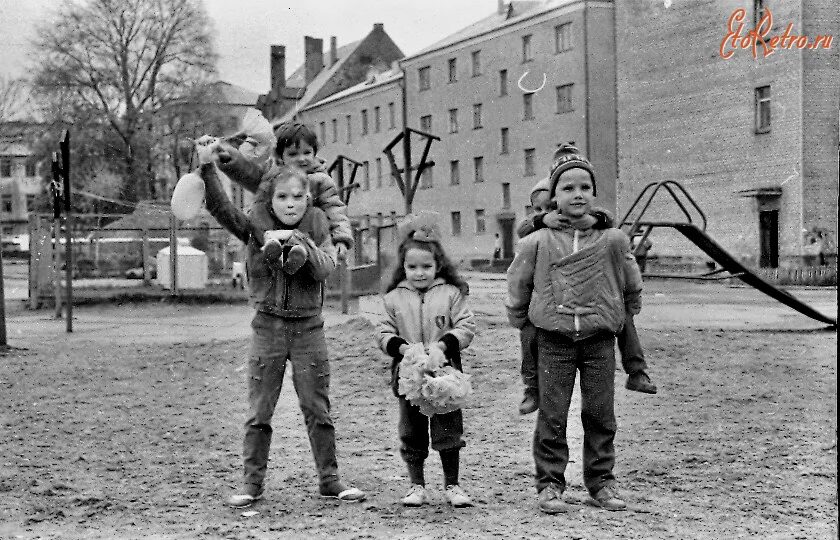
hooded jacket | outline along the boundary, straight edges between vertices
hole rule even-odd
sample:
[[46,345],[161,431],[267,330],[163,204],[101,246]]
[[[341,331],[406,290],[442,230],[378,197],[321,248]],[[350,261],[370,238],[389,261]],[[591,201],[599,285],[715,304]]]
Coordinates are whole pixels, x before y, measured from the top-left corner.
[[[247,245],[247,262],[246,267],[251,301],[257,310],[280,317],[297,318],[309,317],[321,314],[324,297],[324,282],[336,266],[336,253],[330,238],[327,218],[321,209],[309,207],[300,222],[294,226],[294,232],[289,242],[302,245],[307,251],[307,261],[301,269],[292,275],[270,264],[261,248],[262,237],[249,218],[231,203],[225,194],[212,163],[202,166],[200,171],[206,187],[206,206],[211,215],[230,232]],[[289,228],[279,224],[277,228]]]
[[558,332],[575,341],[582,340],[604,331],[616,333],[622,329],[627,312],[635,314],[640,311],[642,280],[635,259],[630,252],[629,238],[622,232],[615,228],[595,229],[595,217],[587,216],[574,221],[562,216],[561,229],[541,229],[519,241],[516,255],[507,272],[508,294],[506,306],[510,323],[520,329],[528,319],[538,328]]

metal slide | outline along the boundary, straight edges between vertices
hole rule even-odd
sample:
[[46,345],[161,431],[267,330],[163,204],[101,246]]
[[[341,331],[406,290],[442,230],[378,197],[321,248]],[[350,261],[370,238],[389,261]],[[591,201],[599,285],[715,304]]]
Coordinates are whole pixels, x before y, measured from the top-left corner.
[[[650,234],[655,227],[673,227],[691,241],[723,268],[697,276],[664,275],[660,277],[677,277],[703,279],[721,279],[735,277],[785,305],[812,319],[837,327],[836,319],[826,316],[798,299],[786,291],[771,284],[749,270],[706,233],[706,216],[681,184],[674,181],[664,181],[650,183],[643,189],[620,222],[620,227],[631,236],[635,233],[642,232],[643,236],[640,245]],[[657,221],[642,221],[642,217],[650,206],[659,188],[670,194],[686,218],[687,222]],[[633,220],[628,219],[650,190],[647,200]],[[692,214],[688,209],[693,208],[702,221],[702,228],[693,223]],[[690,204],[689,208],[680,200],[678,193],[684,196]],[[713,276],[721,272],[728,272],[731,276]]]

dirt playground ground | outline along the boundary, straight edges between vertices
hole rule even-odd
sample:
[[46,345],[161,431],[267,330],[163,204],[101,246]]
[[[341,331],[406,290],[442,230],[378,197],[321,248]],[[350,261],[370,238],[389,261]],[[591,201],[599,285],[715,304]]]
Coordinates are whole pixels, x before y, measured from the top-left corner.
[[[530,443],[535,416],[520,417],[515,410],[521,395],[517,333],[507,326],[502,307],[504,281],[472,276],[472,306],[479,322],[479,334],[464,357],[465,371],[472,373],[475,393],[465,413],[467,447],[462,454],[462,484],[478,503],[473,509],[452,510],[442,499],[440,463],[435,455],[427,462],[427,481],[434,497],[431,505],[413,510],[399,506],[408,482],[398,451],[395,401],[387,384],[387,361],[375,346],[372,328],[365,318],[329,314],[328,339],[332,362],[332,399],[342,477],[370,494],[364,503],[352,505],[317,498],[315,472],[289,375],[274,420],[275,431],[265,497],[249,516],[222,503],[240,481],[242,424],[246,413],[246,362],[250,309],[243,305],[194,306],[155,304],[79,308],[71,335],[47,312],[12,311],[6,318],[11,349],[0,360],[0,538],[307,538],[513,538],[824,539],[837,538],[837,334],[752,290],[718,284],[646,282],[645,307],[637,322],[660,394],[649,396],[624,390],[625,374],[616,371],[617,476],[630,509],[613,513],[587,506],[581,480],[579,401],[574,399],[569,425],[572,460],[567,476],[574,511],[550,517],[537,512]],[[825,313],[837,313],[836,289],[792,291]]]

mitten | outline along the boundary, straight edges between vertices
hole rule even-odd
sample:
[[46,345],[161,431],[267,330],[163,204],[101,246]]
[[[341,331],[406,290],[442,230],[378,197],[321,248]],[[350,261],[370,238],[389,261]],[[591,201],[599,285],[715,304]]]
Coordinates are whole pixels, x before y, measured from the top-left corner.
[[549,228],[555,229],[559,228],[561,223],[559,211],[553,210],[543,215],[542,220],[544,225]]
[[294,275],[304,265],[308,258],[307,252],[305,248],[298,239],[293,236],[286,243],[284,251],[284,261],[282,267],[283,271],[290,275]]

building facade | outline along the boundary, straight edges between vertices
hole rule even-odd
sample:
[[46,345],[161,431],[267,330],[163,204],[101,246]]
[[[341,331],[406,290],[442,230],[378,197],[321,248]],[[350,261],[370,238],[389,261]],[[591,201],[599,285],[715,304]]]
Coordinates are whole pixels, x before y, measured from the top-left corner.
[[11,121],[0,124],[0,220],[4,249],[15,249],[23,251],[28,249],[28,215],[35,207],[36,199],[42,190],[40,165],[33,159],[32,140],[41,126],[38,122],[22,121]]
[[[618,74],[618,208],[623,213],[649,181],[676,180],[683,184],[707,215],[709,234],[740,259],[754,266],[772,267],[801,264],[805,243],[815,234],[822,236],[824,253],[836,256],[838,183],[838,104],[840,100],[840,53],[836,40],[840,34],[840,12],[833,0],[797,0],[674,2],[669,7],[640,0],[616,2],[616,43]],[[819,35],[835,37],[831,49],[778,49],[767,57],[759,43],[755,59],[751,50],[721,45],[730,30],[729,23],[743,17],[743,35],[760,24],[769,8],[773,25],[764,39],[781,36],[791,24],[791,33],[813,40]],[[700,251],[673,231],[653,236],[655,253],[661,255],[702,258]],[[676,205],[663,204],[658,217],[664,219],[676,216]]]

